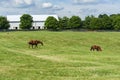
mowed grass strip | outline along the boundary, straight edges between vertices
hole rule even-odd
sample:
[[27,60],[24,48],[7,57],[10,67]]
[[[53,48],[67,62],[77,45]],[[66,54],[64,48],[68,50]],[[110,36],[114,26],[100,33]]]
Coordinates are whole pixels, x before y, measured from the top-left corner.
[[[66,31],[60,32],[40,31],[19,31],[17,32],[1,32],[0,35],[0,80],[49,80],[47,79],[54,80],[119,80],[120,78],[120,33],[118,32],[78,32]],[[43,41],[44,45],[45,46],[42,46],[38,45],[39,48],[34,48],[34,49],[27,47],[29,46],[27,42],[32,39],[37,39]],[[94,51],[90,51],[90,47],[95,44],[99,45],[101,46],[103,51],[101,52]]]

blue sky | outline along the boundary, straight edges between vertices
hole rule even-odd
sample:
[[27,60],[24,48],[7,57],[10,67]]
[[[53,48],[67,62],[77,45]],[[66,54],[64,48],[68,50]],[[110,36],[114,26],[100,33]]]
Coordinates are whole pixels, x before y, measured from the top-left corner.
[[98,16],[100,14],[106,14],[110,15],[111,14],[115,14],[120,13],[120,0],[0,0],[0,6],[1,4],[0,11],[0,15],[4,16],[9,15],[14,15],[27,13],[28,14],[32,14],[36,15],[41,14],[56,14],[61,17],[66,16],[70,17],[74,15],[79,16],[80,16],[83,20],[85,16],[91,15]]

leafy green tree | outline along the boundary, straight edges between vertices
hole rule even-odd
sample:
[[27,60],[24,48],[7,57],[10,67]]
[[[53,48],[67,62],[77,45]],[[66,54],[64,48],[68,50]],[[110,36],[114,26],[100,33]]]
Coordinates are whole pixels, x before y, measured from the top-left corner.
[[114,25],[114,30],[120,30],[120,21],[115,24],[117,25]]
[[68,28],[68,24],[69,18],[65,16],[63,18],[59,18],[59,28],[63,30],[63,29],[67,29]]
[[45,23],[45,27],[50,30],[59,30],[59,27],[58,22],[56,18],[52,16],[50,16],[46,19]]
[[109,30],[112,29],[112,19],[106,14],[101,15],[101,14],[97,17],[101,19],[102,23],[101,24],[101,28],[100,29],[108,30],[109,28]]
[[114,30],[120,30],[120,16],[118,16],[113,20],[113,24]]
[[95,30],[97,30],[101,28],[101,22],[102,24],[101,19],[97,18],[92,18],[90,22],[90,29]]
[[110,17],[112,20],[112,25],[114,30],[120,30],[120,14],[114,14],[110,15]]
[[68,25],[70,29],[74,29],[81,28],[81,18],[78,16],[72,16],[69,20]]
[[6,17],[0,16],[0,29],[8,29],[10,26],[9,22]]
[[93,18],[96,18],[92,15],[90,16],[85,17],[85,20],[83,22],[83,28],[88,29],[92,29],[90,27],[90,23]]
[[27,14],[23,14],[20,18],[20,28],[23,29],[30,29],[32,27],[33,17],[31,15]]

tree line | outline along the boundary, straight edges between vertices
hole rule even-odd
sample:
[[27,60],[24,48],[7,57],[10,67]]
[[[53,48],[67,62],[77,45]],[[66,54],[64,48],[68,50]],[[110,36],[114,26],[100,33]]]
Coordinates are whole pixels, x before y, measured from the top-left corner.
[[[120,14],[115,14],[109,15],[105,14],[102,14],[98,15],[98,17],[92,16],[94,15],[88,16],[87,15],[83,21],[79,16],[73,16],[69,18],[65,16],[64,17],[60,17],[57,19],[51,16],[48,17],[45,22],[45,29],[52,30],[66,30],[73,29],[77,30],[79,29],[94,30],[120,30]],[[19,25],[21,29],[30,29],[32,26],[33,21],[33,17],[31,15],[27,14],[23,14],[20,18],[20,25]],[[8,29],[10,26],[9,22],[6,17],[0,16],[0,29]]]
[[102,14],[98,15],[98,17],[92,16],[94,15],[88,16],[86,16],[84,20],[80,20],[82,19],[78,16],[73,16],[69,18],[67,17],[66,16],[61,18],[60,16],[59,19],[60,20],[57,20],[53,17],[48,17],[45,23],[45,27],[46,25],[47,29],[58,30],[74,29],[78,30],[79,29],[94,30],[120,30],[120,14],[115,14],[109,15],[105,14]]

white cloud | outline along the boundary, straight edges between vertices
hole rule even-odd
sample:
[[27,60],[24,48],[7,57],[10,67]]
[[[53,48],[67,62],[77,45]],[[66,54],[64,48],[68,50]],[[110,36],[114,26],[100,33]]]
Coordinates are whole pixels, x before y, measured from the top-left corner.
[[33,0],[24,0],[25,3],[29,5],[33,4]]
[[76,4],[87,4],[92,3],[96,3],[100,0],[74,0],[72,1]]
[[12,1],[13,7],[26,7],[30,6],[34,4],[33,0],[14,0]]
[[24,0],[14,0],[15,4],[17,5],[24,4]]
[[47,9],[48,11],[48,9],[52,11],[55,10],[53,11],[58,11],[63,9],[65,8],[59,5],[55,5],[49,2],[46,3],[43,3],[42,6],[42,8]]
[[20,4],[24,4],[29,5],[33,4],[33,0],[14,0],[15,4],[19,5]]
[[53,7],[53,4],[49,2],[45,3],[43,3],[42,6],[44,8],[49,8]]

